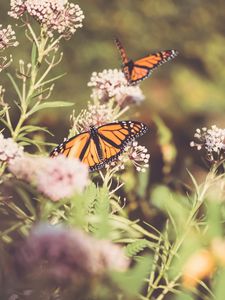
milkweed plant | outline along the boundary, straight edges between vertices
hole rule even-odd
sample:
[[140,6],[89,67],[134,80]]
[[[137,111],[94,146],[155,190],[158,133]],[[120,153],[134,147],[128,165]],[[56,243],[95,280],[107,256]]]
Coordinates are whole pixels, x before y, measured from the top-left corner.
[[[48,155],[55,145],[48,142],[50,131],[39,124],[36,117],[46,109],[54,109],[75,105],[75,103],[51,99],[54,86],[64,74],[53,75],[63,59],[61,42],[69,43],[83,25],[84,14],[79,5],[63,0],[11,0],[8,16],[17,20],[18,27],[0,25],[0,75],[8,80],[16,96],[9,103],[7,89],[0,87],[0,118],[1,123],[0,142],[0,212],[1,216],[0,239],[0,298],[9,300],[36,299],[66,300],[71,299],[87,300],[122,299],[160,300],[165,299],[187,300],[196,299],[224,299],[225,261],[225,242],[223,228],[225,213],[225,179],[224,171],[225,141],[225,130],[216,127],[197,129],[190,146],[190,153],[199,149],[211,168],[202,183],[197,183],[193,175],[188,171],[192,184],[186,188],[186,193],[176,192],[163,184],[149,191],[148,184],[150,155],[146,147],[132,140],[118,159],[101,170],[89,174],[87,166],[77,159],[69,159],[62,155],[52,158]],[[74,110],[70,117],[71,126],[68,132],[68,138],[87,130],[93,125],[97,126],[127,118],[130,107],[141,106],[145,97],[139,85],[130,86],[121,70],[105,70],[101,72],[92,72],[87,84],[90,89],[90,99],[80,113]],[[164,161],[164,171],[168,173],[177,154],[170,131],[159,117],[155,115],[154,120],[158,130],[158,138]],[[152,208],[163,216],[161,225],[153,224],[148,220],[131,218],[128,207],[135,203],[134,194],[146,205],[150,199]],[[16,30],[23,30],[30,46],[30,60],[13,61],[13,55],[5,56],[4,51],[10,52],[11,47],[22,47],[16,36]],[[45,138],[40,139],[40,131]]]

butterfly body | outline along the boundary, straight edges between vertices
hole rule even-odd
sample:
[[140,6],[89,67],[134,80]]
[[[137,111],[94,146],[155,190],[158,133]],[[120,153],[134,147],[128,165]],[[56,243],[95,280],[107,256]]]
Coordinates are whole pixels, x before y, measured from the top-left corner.
[[174,50],[166,50],[154,53],[146,56],[138,60],[134,61],[128,58],[128,57],[124,48],[121,43],[117,38],[115,41],[118,48],[119,49],[122,60],[122,70],[127,80],[130,85],[135,85],[146,78],[148,78],[151,74],[154,69],[177,56],[178,55],[178,51]]
[[122,121],[105,124],[99,127],[91,126],[89,131],[84,132],[77,135],[65,141],[53,150],[50,155],[53,157],[62,154],[70,158],[78,158],[84,163],[88,165],[90,171],[94,171],[103,168],[107,164],[117,159],[124,151],[126,147],[129,143],[145,133],[148,129],[146,125],[140,122],[134,121]]

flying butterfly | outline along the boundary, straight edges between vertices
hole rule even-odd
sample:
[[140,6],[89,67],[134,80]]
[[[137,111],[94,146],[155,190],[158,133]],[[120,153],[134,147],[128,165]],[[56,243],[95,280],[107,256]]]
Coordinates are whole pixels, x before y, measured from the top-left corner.
[[135,61],[129,59],[124,48],[119,40],[120,39],[115,39],[116,44],[118,49],[119,49],[122,60],[122,70],[129,84],[130,85],[134,85],[145,79],[149,77],[154,69],[166,62],[172,59],[176,56],[178,55],[178,51],[174,50],[166,50],[154,53]]
[[52,157],[62,154],[69,158],[78,158],[84,163],[88,165],[91,172],[103,168],[107,164],[111,162],[116,160],[124,151],[126,146],[131,142],[142,135],[147,132],[148,128],[145,124],[137,121],[119,121],[117,122],[109,123],[99,127],[91,126],[89,131],[84,132],[74,136],[67,140],[62,143],[53,150],[50,155]]

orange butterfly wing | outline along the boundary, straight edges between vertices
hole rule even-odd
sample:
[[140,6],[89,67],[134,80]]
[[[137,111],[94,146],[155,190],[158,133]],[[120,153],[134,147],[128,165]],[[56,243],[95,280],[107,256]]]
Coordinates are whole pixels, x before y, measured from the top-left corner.
[[96,165],[101,163],[94,141],[92,140],[89,132],[86,132],[79,134],[64,142],[57,147],[51,152],[50,156],[53,157],[58,156],[56,155],[62,154],[69,158],[77,158],[79,159],[90,167],[92,167]]
[[62,154],[69,158],[77,158],[89,166],[89,170],[92,171],[97,170],[103,168],[106,164],[111,162],[117,159],[119,155],[123,152],[127,144],[138,137],[144,134],[148,130],[146,125],[140,122],[132,121],[121,121],[107,124],[94,129],[90,129],[90,132],[86,132],[79,134],[64,142],[57,147],[51,152],[50,156],[54,157],[60,154]]
[[117,122],[104,125],[98,128],[98,134],[103,157],[106,163],[108,163],[118,158],[118,157],[124,150],[128,143],[132,141],[145,133],[148,129],[146,125],[140,122],[134,121],[120,121],[122,122]]
[[164,51],[158,52],[150,55],[138,60],[133,63],[133,67],[132,69],[130,83],[134,84],[150,76],[152,71],[161,65],[167,62],[172,59],[179,54],[176,50],[166,50]]

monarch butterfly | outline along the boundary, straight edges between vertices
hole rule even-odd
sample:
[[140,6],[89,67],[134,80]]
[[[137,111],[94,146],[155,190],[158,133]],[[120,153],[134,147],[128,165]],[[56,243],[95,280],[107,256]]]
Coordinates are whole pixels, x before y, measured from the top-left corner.
[[150,76],[153,70],[162,64],[172,59],[176,56],[178,55],[178,51],[174,50],[166,50],[159,52],[151,54],[147,56],[136,61],[134,61],[128,58],[125,50],[121,43],[118,39],[115,39],[116,44],[118,49],[119,49],[122,60],[123,65],[122,66],[122,70],[127,80],[130,85],[134,85],[141,81]]
[[97,127],[91,126],[89,131],[84,132],[74,136],[71,138],[65,141],[53,150],[50,155],[53,157],[62,154],[70,158],[77,158],[89,166],[89,170],[92,171],[98,170],[102,168],[107,164],[117,159],[119,155],[123,152],[127,144],[146,133],[148,129],[146,125],[143,123],[135,121],[120,121],[116,122],[110,123]]

